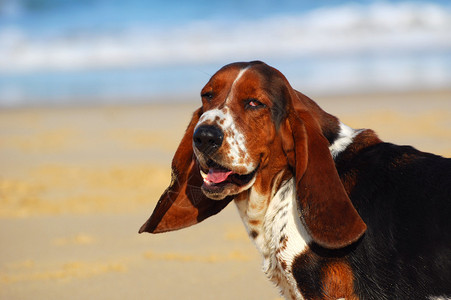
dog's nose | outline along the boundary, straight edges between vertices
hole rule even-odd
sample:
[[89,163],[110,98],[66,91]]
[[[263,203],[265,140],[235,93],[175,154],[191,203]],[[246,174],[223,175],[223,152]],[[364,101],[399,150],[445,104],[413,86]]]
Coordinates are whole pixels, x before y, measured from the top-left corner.
[[198,127],[195,131],[193,135],[193,141],[196,148],[200,151],[206,154],[211,154],[217,151],[217,150],[222,144],[224,135],[222,131],[218,127],[214,126],[207,125],[203,125]]

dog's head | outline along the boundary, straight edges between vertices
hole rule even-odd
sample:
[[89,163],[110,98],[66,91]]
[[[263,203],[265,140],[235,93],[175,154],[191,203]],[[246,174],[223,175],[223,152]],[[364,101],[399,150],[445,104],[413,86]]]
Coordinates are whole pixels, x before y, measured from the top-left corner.
[[310,110],[314,102],[292,88],[284,76],[277,70],[261,62],[230,64],[219,70],[201,90],[202,106],[195,112],[172,162],[172,182],[160,199],[152,215],[140,230],[154,233],[175,230],[195,224],[220,211],[232,200],[251,189],[255,189],[260,194],[270,194],[276,173],[285,171],[295,178],[297,192],[299,216],[315,242],[329,248],[343,247],[357,240],[367,228],[350,201],[339,178],[328,148],[329,144],[322,131],[320,118]]

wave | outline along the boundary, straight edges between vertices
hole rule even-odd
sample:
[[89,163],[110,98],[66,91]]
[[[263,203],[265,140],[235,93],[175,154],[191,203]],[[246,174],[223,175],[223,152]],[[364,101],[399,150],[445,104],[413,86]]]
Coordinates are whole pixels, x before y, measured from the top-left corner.
[[111,30],[90,28],[83,30],[62,30],[43,35],[36,35],[19,26],[9,25],[0,29],[0,74],[42,71],[60,71],[168,66],[219,62],[259,58],[264,59],[290,59],[310,57],[324,57],[363,54],[375,54],[380,55],[398,53],[451,52],[451,12],[448,7],[437,4],[412,2],[396,3],[383,3],[366,5],[349,4],[312,10],[301,14],[281,15],[252,20],[229,22],[222,20],[191,21],[181,26],[158,26],[150,23],[132,24]]

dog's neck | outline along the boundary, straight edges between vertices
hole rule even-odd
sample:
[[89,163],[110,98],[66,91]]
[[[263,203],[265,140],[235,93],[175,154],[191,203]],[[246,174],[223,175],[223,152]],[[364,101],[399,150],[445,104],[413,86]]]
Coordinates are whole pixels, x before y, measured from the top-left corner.
[[[279,186],[278,190],[273,192],[270,199],[257,193],[253,190],[250,191],[247,199],[236,199],[235,202],[241,217],[250,237],[263,257],[263,270],[268,278],[278,287],[283,295],[288,299],[303,299],[297,287],[296,282],[291,271],[291,266],[293,261],[296,256],[306,250],[311,239],[301,222],[297,214],[296,197],[294,182],[293,178],[280,183],[275,182],[274,186]],[[266,209],[262,209],[262,205],[267,205]],[[283,176],[279,174],[280,179]]]

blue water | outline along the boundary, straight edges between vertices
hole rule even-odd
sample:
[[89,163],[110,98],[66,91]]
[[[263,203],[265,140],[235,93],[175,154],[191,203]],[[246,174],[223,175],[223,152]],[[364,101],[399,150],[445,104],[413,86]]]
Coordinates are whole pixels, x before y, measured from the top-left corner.
[[450,88],[451,84],[451,6],[449,1],[331,1],[263,1],[251,0],[229,1],[212,1],[64,0],[0,0],[0,106],[81,103],[85,104],[141,101],[152,102],[173,99],[180,101],[191,101],[211,75],[223,65],[235,61],[261,59],[280,69],[295,87],[311,94],[344,93],[375,91]]

